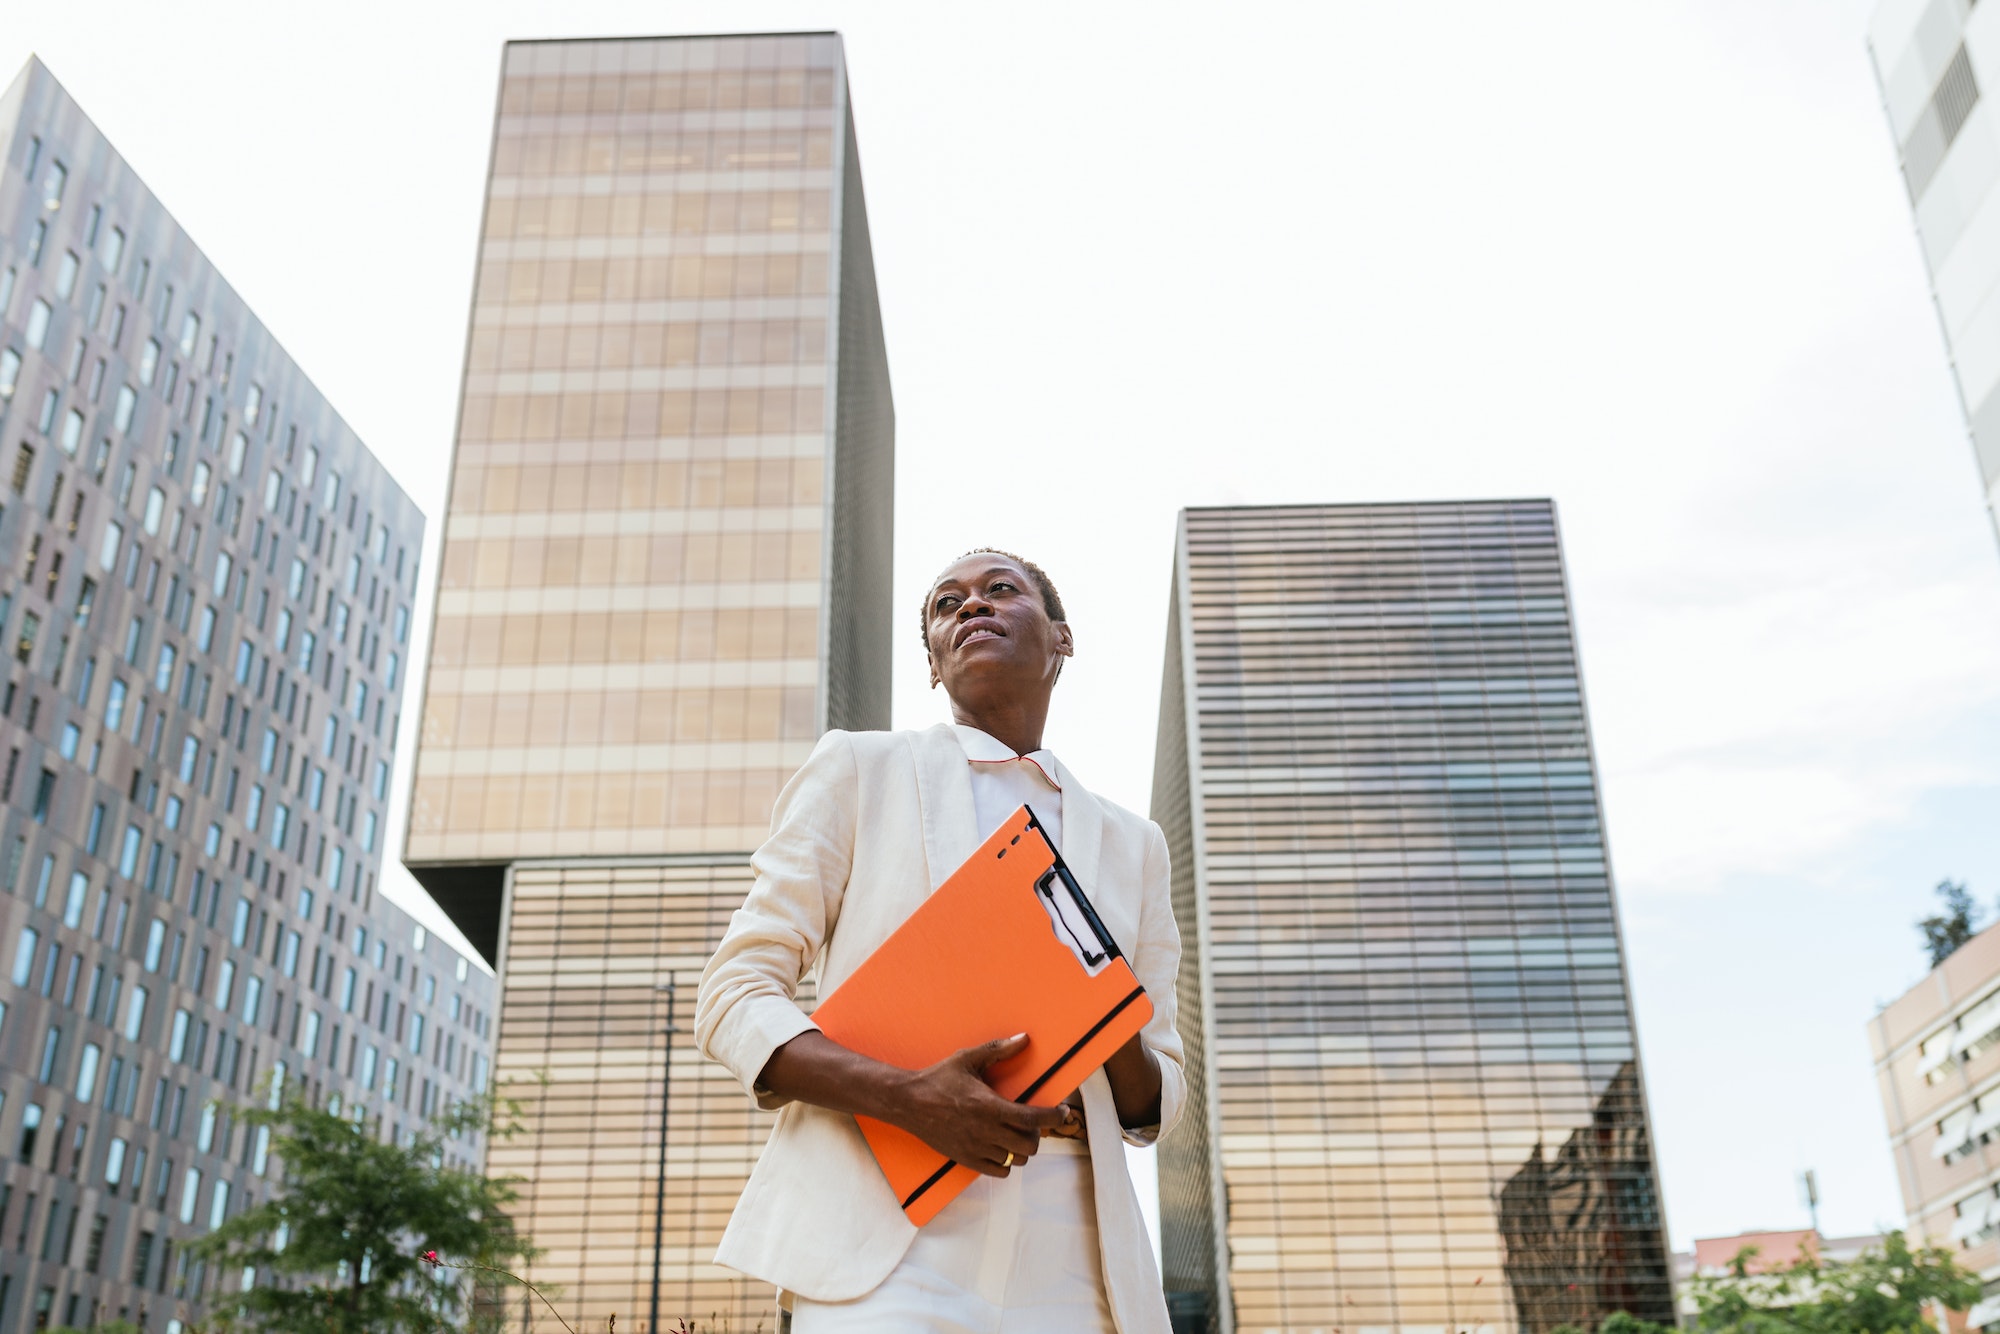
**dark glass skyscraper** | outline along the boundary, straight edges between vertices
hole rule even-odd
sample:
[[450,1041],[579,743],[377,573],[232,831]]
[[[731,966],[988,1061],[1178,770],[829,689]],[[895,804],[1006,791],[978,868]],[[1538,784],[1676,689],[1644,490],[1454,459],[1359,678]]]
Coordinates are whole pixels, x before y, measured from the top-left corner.
[[1663,1224],[1554,507],[1545,501],[1185,510],[1178,536],[1153,804],[1174,853],[1176,907],[1187,946],[1179,988],[1192,1086],[1189,1118],[1160,1149],[1165,1284],[1185,1328],[1304,1331],[1548,1330],[1621,1310],[1674,1322]]
[[[561,1285],[571,1321],[649,1331],[657,1292],[660,1328],[717,1315],[746,1330],[773,1317],[772,1291],[715,1267],[712,1252],[771,1123],[689,1039],[694,982],[747,888],[747,858],[764,836],[776,794],[826,728],[888,725],[893,412],[844,59],[835,33],[510,43],[505,47],[406,859],[501,973],[498,1067],[525,1105],[527,1133],[493,1147],[493,1168],[526,1178],[515,1216],[545,1252],[532,1275]],[[530,1303],[524,1318],[557,1329],[547,1310]]]
[[[272,1192],[269,1140],[231,1114],[267,1077],[343,1108],[386,1139],[486,1079],[492,982],[376,893],[423,518],[405,494],[45,67],[33,59],[0,97],[0,795],[0,1331],[129,1320],[156,1334],[263,1275],[192,1265],[182,1245]],[[453,1158],[476,1163],[484,1145],[460,1140]]]

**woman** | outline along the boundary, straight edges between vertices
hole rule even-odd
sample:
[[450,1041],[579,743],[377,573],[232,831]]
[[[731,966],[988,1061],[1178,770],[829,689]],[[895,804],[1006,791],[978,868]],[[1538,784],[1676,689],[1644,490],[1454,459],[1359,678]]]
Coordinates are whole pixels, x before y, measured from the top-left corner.
[[[1165,1334],[1169,1322],[1122,1143],[1151,1144],[1177,1120],[1187,1090],[1174,1020],[1179,941],[1170,906],[1167,849],[1158,826],[1091,795],[1041,744],[1052,690],[1074,642],[1054,586],[1035,564],[1004,553],[982,549],[947,568],[924,599],[923,632],[933,688],[945,687],[955,722],[921,732],[827,733],[778,799],[770,837],[753,859],[754,885],[704,973],[695,1024],[698,1044],[780,1117],[719,1246],[717,1262],[777,1285],[794,1334]],[[1026,1035],[1002,1035],[923,1070],[907,1071],[856,1054],[821,1034],[793,1000],[799,981],[817,964],[819,995],[829,994],[1024,801],[1033,807],[1149,993],[1155,1016],[1060,1108],[1024,1108],[993,1093],[980,1072],[1022,1049]],[[920,1230],[909,1223],[860,1135],[855,1113],[897,1124],[983,1176]]]

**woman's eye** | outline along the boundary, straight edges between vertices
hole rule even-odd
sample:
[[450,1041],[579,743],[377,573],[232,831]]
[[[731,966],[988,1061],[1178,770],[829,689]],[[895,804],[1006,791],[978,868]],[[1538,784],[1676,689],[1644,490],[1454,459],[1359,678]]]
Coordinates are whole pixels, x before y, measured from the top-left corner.
[[949,610],[947,609],[958,600],[948,595],[939,598],[934,607],[934,611],[942,611]]

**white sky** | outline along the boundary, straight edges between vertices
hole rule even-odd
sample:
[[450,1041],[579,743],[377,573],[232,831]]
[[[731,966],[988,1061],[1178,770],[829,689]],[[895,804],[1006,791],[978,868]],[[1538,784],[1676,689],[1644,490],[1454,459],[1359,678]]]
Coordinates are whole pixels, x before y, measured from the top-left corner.
[[[899,420],[897,602],[914,603],[934,569],[970,545],[1009,545],[1052,570],[1079,632],[1049,740],[1096,790],[1147,808],[1174,512],[1184,504],[1554,495],[1561,507],[1673,1239],[1804,1223],[1793,1174],[1818,1167],[1830,1233],[1901,1224],[1863,1024],[1924,971],[1913,922],[1946,874],[2000,894],[2000,570],[1862,39],[1866,0],[1631,5],[1113,5],[358,3],[94,2],[3,6],[0,82],[39,53],[432,518],[430,576],[444,491],[500,45],[508,37],[836,27],[845,32]],[[926,724],[940,713],[899,618],[896,723]]]

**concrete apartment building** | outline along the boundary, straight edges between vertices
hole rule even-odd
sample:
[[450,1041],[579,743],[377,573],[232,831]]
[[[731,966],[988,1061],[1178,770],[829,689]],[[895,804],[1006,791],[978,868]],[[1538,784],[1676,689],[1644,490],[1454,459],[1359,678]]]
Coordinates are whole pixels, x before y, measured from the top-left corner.
[[1986,1284],[1985,1298],[1967,1317],[1966,1328],[2000,1326],[2000,925],[1981,932],[1870,1021],[1868,1033],[1912,1243],[1926,1242],[1954,1249],[1961,1264]]
[[[713,1266],[712,1251],[771,1124],[741,1089],[695,1053],[689,1033],[697,977],[742,895],[777,792],[825,729],[888,726],[893,414],[842,44],[828,33],[511,43],[505,47],[406,855],[409,865],[500,972],[499,1075],[526,1105],[528,1133],[493,1148],[492,1169],[526,1177],[516,1217],[545,1253],[531,1275],[562,1285],[568,1318],[598,1328],[610,1313],[642,1334],[684,1318],[773,1323],[773,1292]],[[556,1328],[546,1310],[523,1306],[524,1328]]]
[[[486,1079],[492,982],[376,893],[423,516],[43,65],[32,59],[0,97],[0,816],[0,1333],[128,1319],[148,1331],[175,1331],[214,1295],[261,1279],[192,1265],[181,1247],[274,1189],[267,1141],[230,1114],[267,1080],[329,1100],[391,1137]],[[453,1157],[476,1163],[483,1144],[454,1144]]]
[[1673,1308],[1664,1223],[1554,506],[1535,501],[1186,509],[1178,533],[1152,812],[1168,834],[1185,955],[1178,993],[1191,1087],[1188,1115],[1159,1149],[1164,1277],[1177,1330],[1544,1331],[1621,1311],[1672,1324]]

